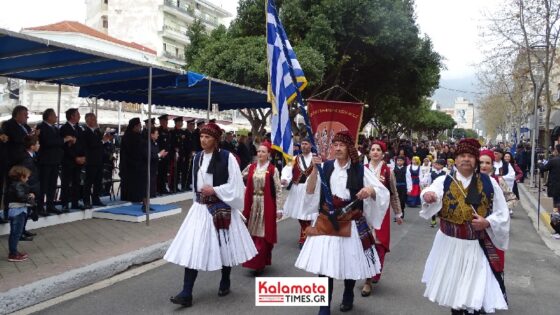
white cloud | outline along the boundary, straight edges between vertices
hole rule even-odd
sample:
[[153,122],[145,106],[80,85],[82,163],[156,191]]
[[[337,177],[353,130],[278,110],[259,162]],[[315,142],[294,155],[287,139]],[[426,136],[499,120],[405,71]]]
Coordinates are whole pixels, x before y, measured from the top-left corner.
[[422,33],[427,34],[432,40],[434,45],[434,49],[446,58],[445,63],[448,69],[442,73],[442,78],[451,79],[472,75],[475,71],[474,64],[480,62],[482,57],[479,45],[479,26],[483,18],[483,12],[494,9],[500,2],[496,0],[416,0],[416,4],[417,22],[420,27]]
[[65,20],[70,20],[84,23],[86,14],[85,0],[52,0],[48,1],[44,0],[0,0],[0,5],[2,8],[0,11],[0,27],[15,31],[19,31],[23,28],[50,24]]

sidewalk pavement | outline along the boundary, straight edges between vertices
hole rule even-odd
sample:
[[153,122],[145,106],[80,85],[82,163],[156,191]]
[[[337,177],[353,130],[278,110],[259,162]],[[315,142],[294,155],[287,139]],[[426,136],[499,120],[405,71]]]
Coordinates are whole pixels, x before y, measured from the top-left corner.
[[[550,224],[550,213],[552,212],[553,206],[552,198],[547,197],[546,188],[547,187],[541,186],[540,201],[540,205],[538,203],[538,188],[530,187],[529,182],[518,185],[520,196],[520,201],[523,207],[527,212],[532,221],[535,228],[547,246],[560,257],[560,240],[553,239],[551,234],[555,233]],[[540,206],[539,215],[537,218],[537,206]]]
[[19,242],[18,249],[29,254],[29,259],[24,262],[8,262],[8,235],[0,236],[0,314],[8,313],[55,297],[112,276],[134,266],[162,258],[171,240],[175,236],[192,202],[188,200],[174,204],[182,208],[181,214],[151,220],[148,227],[145,222],[136,223],[99,219],[87,219],[33,230],[37,235],[32,242]]

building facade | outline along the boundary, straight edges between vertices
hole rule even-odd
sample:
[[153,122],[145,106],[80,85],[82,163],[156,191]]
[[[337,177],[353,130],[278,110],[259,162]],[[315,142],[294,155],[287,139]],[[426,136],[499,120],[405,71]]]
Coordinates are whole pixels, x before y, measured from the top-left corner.
[[453,118],[457,124],[456,128],[470,129],[474,129],[474,124],[475,120],[474,113],[474,104],[465,98],[459,97],[455,100],[454,107],[454,113]]
[[150,48],[156,51],[157,59],[163,64],[168,66],[181,67],[185,66],[185,47],[189,45],[190,41],[187,35],[188,28],[195,20],[201,20],[207,31],[211,31],[227,21],[233,14],[206,0],[86,0],[87,13],[86,18],[87,25],[112,37],[125,39]]

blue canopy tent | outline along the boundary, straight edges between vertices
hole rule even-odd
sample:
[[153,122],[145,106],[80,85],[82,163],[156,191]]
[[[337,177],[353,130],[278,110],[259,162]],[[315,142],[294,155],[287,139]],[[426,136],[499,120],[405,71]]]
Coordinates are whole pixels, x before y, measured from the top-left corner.
[[[177,107],[210,108],[211,104],[217,103],[221,109],[268,107],[265,92],[245,87],[191,72],[187,73],[183,71],[117,56],[15,32],[0,28],[0,76],[58,84],[58,113],[60,118],[60,104],[61,84],[80,87],[79,96],[101,98],[110,100],[148,104],[148,118],[151,118],[151,104]],[[149,225],[149,210],[146,221]]]
[[[152,104],[202,109],[209,108],[210,103],[219,105],[220,110],[226,110],[244,108],[265,108],[271,106],[267,101],[266,92],[209,77],[195,72],[189,72],[176,76],[172,82],[166,77],[153,79],[152,98]],[[125,82],[82,86],[79,93],[79,97],[93,97],[137,103],[147,103],[147,88],[142,79]]]

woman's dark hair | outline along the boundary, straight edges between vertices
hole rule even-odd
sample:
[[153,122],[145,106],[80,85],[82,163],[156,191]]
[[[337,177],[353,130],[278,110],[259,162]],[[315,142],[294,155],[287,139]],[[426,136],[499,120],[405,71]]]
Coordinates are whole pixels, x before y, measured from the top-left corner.
[[510,157],[510,162],[509,162],[512,166],[516,164],[516,162],[511,152],[505,152],[504,155],[505,158],[505,155],[509,155]]

